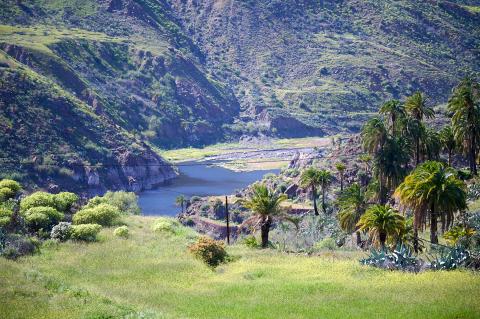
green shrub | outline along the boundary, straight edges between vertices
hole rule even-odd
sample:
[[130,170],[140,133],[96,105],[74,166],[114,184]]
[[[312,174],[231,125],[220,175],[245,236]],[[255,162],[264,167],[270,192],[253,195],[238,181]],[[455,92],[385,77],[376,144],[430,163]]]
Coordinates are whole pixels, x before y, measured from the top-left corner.
[[410,248],[402,244],[398,244],[395,249],[391,253],[389,250],[379,249],[381,250],[371,249],[370,254],[367,258],[360,260],[361,264],[384,269],[395,270],[399,270],[411,272],[417,272],[421,270],[424,264],[423,260],[419,259],[415,256]]
[[54,200],[54,195],[49,193],[43,192],[36,192],[24,198],[20,203],[20,210],[21,212],[25,212],[29,209],[35,207],[49,207],[56,208],[55,199]]
[[13,180],[8,179],[4,179],[0,181],[0,189],[4,188],[8,188],[14,192],[14,194],[18,193],[22,188],[20,184],[17,182]]
[[115,206],[118,208],[121,214],[132,215],[139,215],[141,212],[140,208],[138,205],[138,196],[132,192],[119,191],[115,192],[107,192],[104,196],[108,204]]
[[127,226],[123,226],[116,228],[114,231],[114,236],[124,238],[128,238],[129,236],[129,230]]
[[155,233],[160,234],[174,235],[177,236],[184,237],[190,240],[196,240],[198,237],[198,233],[191,228],[186,227],[177,220],[172,218],[164,217],[158,217],[154,222],[151,228]]
[[90,199],[85,207],[86,208],[93,208],[101,204],[108,204],[117,207],[121,214],[128,215],[139,215],[141,211],[138,205],[138,198],[136,194],[132,192],[119,191],[117,192],[107,192],[103,197],[97,196]]
[[466,227],[456,226],[454,227],[453,227],[448,231],[443,234],[443,237],[446,239],[447,243],[453,246],[458,244],[461,241],[467,241],[472,237],[474,236],[476,232],[475,229]]
[[441,255],[436,257],[431,263],[431,270],[454,270],[467,264],[468,264],[471,257],[470,252],[463,247],[457,246],[445,252],[441,253]]
[[72,225],[71,239],[75,240],[92,242],[97,240],[97,236],[101,229],[101,225],[95,224],[83,224],[79,225]]
[[28,226],[32,229],[36,231],[40,229],[44,229],[45,230],[56,224],[64,218],[64,215],[58,211],[54,208],[50,207],[32,207],[27,210],[24,214],[25,220]]
[[98,196],[96,196],[88,200],[87,204],[83,207],[86,208],[93,208],[101,204],[105,204],[107,203],[104,197]]
[[11,221],[11,217],[13,214],[13,210],[8,209],[4,207],[0,207],[0,228],[3,227],[7,226],[10,222]]
[[32,229],[36,231],[42,229],[48,228],[51,224],[50,220],[47,215],[40,213],[31,213],[25,217],[25,220],[28,226]]
[[52,229],[50,236],[53,239],[60,241],[65,241],[69,239],[70,239],[72,232],[72,228],[71,223],[65,222],[60,222],[59,224],[55,225]]
[[247,236],[249,237],[245,237],[245,239],[243,241],[244,245],[250,248],[258,248],[259,246],[259,244],[255,237],[256,236]]
[[69,192],[61,192],[61,193],[54,195],[54,202],[56,207],[58,211],[66,212],[70,211],[71,207],[77,202],[79,198],[76,194]]
[[39,240],[33,237],[26,237],[23,235],[13,234],[9,234],[4,237],[0,246],[0,255],[8,259],[16,259],[21,256],[28,255],[38,252],[40,245]]
[[314,245],[314,249],[317,250],[335,250],[337,247],[335,240],[336,239],[330,238],[332,237],[327,237],[318,242]]
[[200,237],[197,242],[192,245],[188,248],[191,253],[197,258],[201,260],[211,267],[216,267],[220,264],[226,261],[228,255],[224,247],[224,243],[220,241],[216,241],[210,238],[206,237]]
[[107,204],[101,204],[92,208],[82,209],[73,216],[73,220],[74,224],[98,224],[104,226],[111,226],[117,221],[120,216],[120,213],[117,207]]
[[177,233],[178,228],[181,226],[179,222],[173,219],[168,218],[160,217],[154,223],[152,227],[152,230],[156,232],[169,233],[173,233],[173,234]]
[[190,203],[194,203],[200,201],[201,201],[201,197],[197,196],[192,196],[190,199]]
[[24,215],[27,216],[34,213],[41,213],[46,215],[50,220],[53,224],[56,224],[64,218],[64,214],[60,212],[54,208],[50,207],[32,207],[25,212]]
[[0,189],[0,202],[2,202],[12,198],[15,196],[15,192],[9,188],[5,187],[1,188]]

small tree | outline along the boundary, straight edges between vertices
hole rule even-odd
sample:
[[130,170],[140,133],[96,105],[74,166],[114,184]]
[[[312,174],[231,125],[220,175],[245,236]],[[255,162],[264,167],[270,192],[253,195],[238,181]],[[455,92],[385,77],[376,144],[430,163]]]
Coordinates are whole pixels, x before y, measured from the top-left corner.
[[346,165],[344,163],[340,162],[336,164],[336,168],[339,174],[340,180],[340,188],[343,193],[344,185],[344,174],[346,169]]
[[176,197],[175,202],[176,205],[181,207],[181,212],[183,215],[184,211],[184,204],[186,200],[185,196],[184,195],[180,195]]
[[261,228],[262,248],[267,248],[270,228],[274,217],[283,217],[283,212],[280,204],[288,198],[285,194],[279,194],[269,189],[263,184],[255,184],[252,188],[252,195],[247,199],[240,200],[239,203],[246,208],[251,210],[260,223]]
[[319,173],[319,177],[321,190],[322,196],[322,208],[324,213],[326,213],[326,193],[328,189],[332,182],[333,178],[332,174],[329,171],[325,170],[320,170]]
[[399,101],[397,100],[390,100],[383,104],[379,110],[379,113],[384,115],[388,117],[390,123],[391,135],[395,135],[398,129],[397,122],[403,118],[406,114],[404,105]]
[[[423,126],[422,121],[426,118],[433,118],[435,115],[434,109],[427,105],[427,99],[424,94],[420,92],[415,92],[412,96],[408,97],[405,103],[405,108],[407,112],[411,117],[415,123],[414,127],[420,128]],[[422,130],[416,129],[417,130],[412,130],[415,147],[415,157],[417,166],[420,162],[421,144],[421,134]]]
[[380,245],[384,250],[385,244],[389,236],[398,238],[404,231],[405,227],[405,218],[394,209],[387,205],[374,205],[366,211],[365,215],[362,215],[357,225],[361,231],[367,231],[371,239],[375,244]]
[[453,133],[459,147],[461,147],[468,159],[471,172],[473,175],[477,175],[477,164],[476,164],[478,152],[480,148],[480,84],[471,77],[467,77],[456,87],[448,103],[448,108],[449,112],[453,113],[452,124]]
[[448,125],[447,124],[440,132],[440,140],[442,144],[442,148],[447,151],[448,155],[448,165],[451,166],[452,164],[452,159],[453,151],[454,151],[456,147],[456,143],[455,138],[452,127]]
[[365,212],[368,205],[368,200],[367,195],[365,191],[358,183],[354,183],[346,189],[340,196],[338,200],[338,205],[340,209],[337,217],[339,221],[340,227],[346,232],[351,233],[356,232],[357,240],[357,245],[360,246],[361,244],[361,235],[357,225],[361,217]]
[[312,193],[314,210],[315,215],[319,216],[316,199],[317,201],[317,188],[320,184],[320,176],[319,172],[320,172],[317,168],[311,167],[309,167],[302,172],[300,179],[300,185],[305,188],[310,188]]
[[402,204],[412,209],[414,213],[414,225],[415,249],[418,250],[418,229],[426,225],[427,219],[430,219],[430,241],[435,244],[438,243],[437,228],[438,216],[441,220],[443,229],[448,229],[453,221],[455,212],[466,209],[466,188],[464,182],[458,179],[454,170],[449,167],[445,167],[443,163],[432,161],[427,161],[419,166],[409,175],[405,179],[396,190],[395,194],[400,200]]

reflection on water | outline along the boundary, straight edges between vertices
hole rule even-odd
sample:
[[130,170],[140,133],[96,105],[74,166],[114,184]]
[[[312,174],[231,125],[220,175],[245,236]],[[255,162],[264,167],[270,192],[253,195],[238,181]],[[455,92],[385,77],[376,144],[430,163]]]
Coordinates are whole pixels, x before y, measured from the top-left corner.
[[206,196],[232,194],[238,189],[241,189],[254,182],[261,179],[266,173],[277,173],[279,170],[269,170],[245,172],[237,172],[219,167],[210,167],[206,165],[186,165],[179,166],[180,174],[178,178],[172,181],[169,185],[161,186],[157,189],[143,192],[139,195],[139,203],[142,209],[143,215],[163,215],[174,216],[180,212],[180,208],[175,205],[175,198],[181,194],[188,198],[195,196]]

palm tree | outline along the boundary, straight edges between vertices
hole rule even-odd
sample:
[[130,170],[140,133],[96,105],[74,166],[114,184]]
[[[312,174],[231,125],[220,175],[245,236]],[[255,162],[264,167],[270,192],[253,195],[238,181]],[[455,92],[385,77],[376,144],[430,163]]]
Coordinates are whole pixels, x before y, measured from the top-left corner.
[[438,160],[439,158],[442,145],[439,134],[434,130],[430,128],[426,127],[423,135],[421,138],[422,149],[421,154],[422,157],[426,157],[429,160]]
[[259,220],[261,227],[262,248],[267,248],[269,240],[269,231],[274,217],[283,217],[283,212],[280,204],[288,198],[285,194],[278,194],[268,188],[263,184],[255,184],[252,188],[252,193],[249,199],[244,199],[237,201],[243,206],[248,209],[250,209]]
[[357,224],[361,217],[365,212],[368,205],[368,201],[367,196],[365,190],[357,183],[355,183],[350,186],[339,196],[338,200],[339,212],[337,216],[341,228],[346,232],[351,233],[356,232],[356,237],[357,245],[360,246],[361,244],[361,235],[358,229]]
[[371,155],[374,155],[378,150],[382,148],[388,136],[388,132],[382,119],[376,117],[371,119],[363,126],[361,134],[362,145],[365,151]]
[[397,100],[390,100],[383,104],[380,109],[379,113],[384,115],[387,116],[390,122],[391,134],[394,135],[396,134],[396,129],[397,129],[396,125],[398,120],[404,117],[406,114],[404,105],[399,101]]
[[456,147],[456,143],[454,134],[451,126],[447,125],[441,130],[439,134],[443,149],[447,150],[448,156],[448,165],[451,166],[452,164],[452,158],[453,152]]
[[428,217],[430,221],[430,241],[435,244],[438,244],[437,227],[437,221],[440,216],[443,230],[448,229],[453,221],[455,212],[461,210],[466,209],[466,188],[464,182],[457,178],[456,173],[452,168],[446,167],[443,163],[432,161],[427,161],[416,168],[411,174],[407,176],[402,184],[396,189],[395,194],[403,205],[412,209],[414,213],[414,226],[415,250],[418,251],[418,228],[425,227]]
[[[383,120],[379,118],[372,118],[363,126],[361,134],[362,145],[364,149],[367,153],[375,157],[375,162],[377,162],[379,154],[381,154],[384,149],[385,144],[389,137],[388,133]],[[376,164],[375,174],[379,183],[379,198],[382,204],[384,200],[384,175],[381,167]]]
[[[416,127],[420,127],[424,118],[432,118],[436,115],[432,107],[427,106],[427,100],[425,96],[420,92],[415,92],[412,96],[408,97],[405,103],[405,108],[407,112],[416,123]],[[421,137],[420,132],[413,130],[412,133],[414,133],[413,138],[414,138],[416,151],[415,152],[416,164],[418,165],[420,162],[420,139]]]
[[466,77],[455,89],[448,103],[448,110],[453,113],[452,122],[452,126],[455,139],[457,143],[468,156],[469,165],[472,175],[478,175],[476,162],[478,151],[480,147],[480,84],[470,77]]
[[375,175],[379,183],[378,196],[380,204],[385,204],[387,200],[387,194],[401,182],[407,173],[409,160],[410,160],[410,148],[407,141],[405,139],[398,137],[388,137],[383,145],[382,149],[379,150],[374,159],[375,167]]
[[425,118],[427,119],[435,117],[435,110],[431,107],[427,106],[427,99],[423,93],[418,91],[411,96],[407,98],[405,104],[405,108],[408,113],[417,120],[421,121]]
[[403,233],[405,226],[405,218],[394,209],[387,205],[374,205],[367,210],[365,214],[361,216],[359,221],[357,224],[359,230],[368,231],[369,236],[372,241],[384,249],[385,247],[385,243],[389,237],[398,238]]
[[326,211],[326,200],[325,202],[326,196],[326,192],[328,188],[331,184],[333,180],[333,176],[332,175],[329,171],[325,170],[320,170],[319,173],[319,178],[322,196],[322,209],[325,215]]
[[318,216],[319,214],[316,201],[317,199],[317,188],[320,184],[321,183],[320,176],[320,170],[316,168],[312,167],[309,167],[302,172],[300,179],[300,185],[305,188],[310,188],[312,193],[314,209],[315,215]]
[[368,174],[370,171],[370,167],[369,163],[371,162],[372,158],[372,156],[368,154],[361,154],[358,158],[360,162],[364,163],[365,167],[365,172]]
[[186,199],[184,195],[180,195],[176,197],[175,202],[176,206],[180,206],[181,208],[182,215],[184,212],[184,204],[186,201]]
[[340,188],[343,193],[344,183],[344,173],[346,169],[346,165],[344,163],[340,162],[336,164],[336,168],[339,173],[340,179]]

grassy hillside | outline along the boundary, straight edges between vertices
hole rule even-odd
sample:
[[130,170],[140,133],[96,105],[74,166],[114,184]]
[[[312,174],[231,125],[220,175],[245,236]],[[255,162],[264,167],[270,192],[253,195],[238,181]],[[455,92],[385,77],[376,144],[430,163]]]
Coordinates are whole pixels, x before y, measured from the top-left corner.
[[114,238],[112,229],[103,230],[99,243],[83,244],[76,243],[54,244],[43,248],[41,254],[15,262],[0,259],[0,312],[6,318],[233,318],[426,318],[476,318],[480,310],[478,302],[480,287],[480,279],[473,273],[460,271],[413,274],[384,271],[358,265],[359,254],[347,252],[326,253],[318,258],[299,255],[287,255],[271,251],[250,250],[241,246],[229,247],[229,253],[237,259],[212,271],[185,251],[190,235],[174,235],[156,234],[151,231],[152,218],[129,217],[127,221],[132,236],[128,239]]

